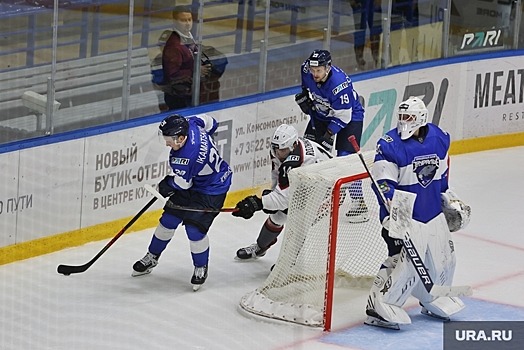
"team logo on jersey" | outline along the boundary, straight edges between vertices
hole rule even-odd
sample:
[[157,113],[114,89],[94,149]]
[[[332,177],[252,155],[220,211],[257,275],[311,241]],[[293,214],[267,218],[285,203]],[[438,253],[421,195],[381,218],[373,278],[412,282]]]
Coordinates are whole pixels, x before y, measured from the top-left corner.
[[188,165],[189,163],[189,159],[187,158],[179,158],[175,157],[171,159],[171,163],[177,165]]
[[437,155],[433,154],[434,155],[427,155],[423,156],[415,157],[412,163],[413,171],[417,176],[418,181],[425,189],[434,179],[440,164],[440,160]]

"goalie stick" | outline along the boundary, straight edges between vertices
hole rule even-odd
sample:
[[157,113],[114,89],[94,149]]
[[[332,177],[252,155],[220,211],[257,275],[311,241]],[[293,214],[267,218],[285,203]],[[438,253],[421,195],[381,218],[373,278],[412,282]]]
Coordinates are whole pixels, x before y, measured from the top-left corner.
[[[430,295],[437,297],[453,297],[468,296],[472,294],[471,286],[445,286],[435,285],[429,273],[429,272],[409,235],[409,225],[403,225],[403,236],[401,239],[411,262],[425,288]],[[355,136],[351,135],[348,139],[352,145],[360,159],[365,169],[377,191],[382,202],[387,210],[389,211],[387,201],[371,173],[364,159],[356,140]],[[404,204],[406,201],[406,196],[404,196]]]
[[[218,209],[212,208],[201,208],[189,207],[181,206],[173,204],[169,204],[169,207],[175,209],[186,211],[201,212],[234,212],[238,211],[238,208],[234,207],[227,208],[227,207],[222,208]],[[154,187],[148,184],[145,184],[144,187],[148,192],[161,201],[164,205],[168,202],[168,198],[163,197]]]
[[127,230],[131,226],[135,223],[137,219],[143,215],[155,202],[158,199],[154,196],[116,235],[110,240],[98,254],[85,264],[76,266],[74,265],[62,265],[62,264],[57,267],[57,271],[59,274],[68,275],[76,273],[83,273],[109,249]]

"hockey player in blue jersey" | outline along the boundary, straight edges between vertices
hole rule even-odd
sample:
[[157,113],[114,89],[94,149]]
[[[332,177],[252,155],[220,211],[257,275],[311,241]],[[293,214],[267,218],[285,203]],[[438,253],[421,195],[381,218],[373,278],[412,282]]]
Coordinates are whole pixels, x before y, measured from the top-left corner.
[[[423,101],[417,97],[411,97],[399,105],[397,127],[391,130],[377,142],[375,158],[371,173],[387,201],[391,201],[396,190],[401,190],[417,194],[413,210],[413,226],[415,230],[410,236],[436,285],[450,286],[453,279],[456,262],[453,241],[450,233],[464,227],[469,222],[470,210],[448,186],[448,176],[450,135],[435,125],[428,122],[428,111]],[[408,297],[412,295],[420,302],[423,314],[444,320],[449,320],[449,316],[463,309],[465,304],[457,297],[434,297],[427,292],[406,255],[401,240],[389,236],[389,210],[380,199],[380,219],[383,226],[382,236],[388,246],[388,257],[382,264],[371,289],[366,308],[366,324],[386,328],[399,329],[399,324],[410,323],[410,318],[402,308]]]
[[190,243],[190,248],[195,272],[190,280],[194,290],[198,290],[205,281],[208,274],[209,246],[208,231],[218,212],[208,212],[186,211],[174,208],[180,206],[185,207],[218,209],[222,207],[231,184],[232,174],[231,168],[219,153],[211,137],[219,125],[214,118],[205,114],[186,118],[180,115],[174,114],[163,120],[159,126],[159,134],[166,146],[170,147],[169,163],[173,171],[173,175],[168,175],[158,184],[158,192],[165,197],[169,197],[149,246],[147,254],[133,265],[133,276],[148,274],[158,263],[158,259],[174,235],[175,229],[181,224],[185,225],[185,230]]
[[[364,110],[359,97],[353,86],[351,79],[343,70],[333,65],[330,52],[326,50],[314,50],[310,56],[301,66],[301,73],[302,91],[295,95],[295,99],[302,111],[310,117],[304,136],[322,145],[326,150],[331,151],[336,137],[335,147],[337,156],[342,156],[354,153],[354,149],[348,140],[349,136],[354,135],[359,146],[363,128]],[[350,222],[356,223],[369,221],[367,206],[364,201],[360,183],[358,182],[350,186],[349,193],[352,200],[349,210],[346,215]]]

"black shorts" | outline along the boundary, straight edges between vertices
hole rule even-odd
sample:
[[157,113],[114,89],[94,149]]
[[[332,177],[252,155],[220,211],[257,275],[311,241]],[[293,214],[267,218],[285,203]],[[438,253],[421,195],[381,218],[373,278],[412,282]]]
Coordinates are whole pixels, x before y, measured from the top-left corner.
[[[203,233],[207,233],[216,216],[219,214],[218,209],[222,209],[227,193],[216,195],[205,194],[191,190],[184,191],[176,191],[176,193],[169,198],[169,200],[164,207],[164,211],[177,217],[182,219],[184,225],[192,225],[198,227]],[[171,206],[173,205],[194,208],[206,208],[217,209],[217,212],[199,212],[176,209]]]
[[[348,139],[351,134],[355,136],[357,143],[360,147],[360,142],[362,134],[363,128],[363,121],[351,121],[345,128],[340,130],[337,134],[335,148],[338,151],[346,151],[350,154],[355,153],[355,151]],[[321,139],[324,135],[330,122],[323,122],[318,120],[310,121],[307,126],[305,133],[305,137],[319,143]]]

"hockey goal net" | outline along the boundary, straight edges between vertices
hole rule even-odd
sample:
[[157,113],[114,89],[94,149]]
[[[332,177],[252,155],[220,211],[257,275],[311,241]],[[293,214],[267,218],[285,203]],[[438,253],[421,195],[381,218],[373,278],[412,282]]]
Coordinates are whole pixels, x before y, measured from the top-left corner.
[[[240,302],[241,308],[250,313],[271,318],[330,330],[334,287],[347,288],[369,288],[377,271],[387,255],[386,247],[380,235],[381,227],[378,217],[379,208],[376,197],[371,188],[371,182],[358,156],[355,154],[343,157],[338,157],[319,163],[294,169],[290,173],[290,201],[287,221],[277,262],[265,282],[255,290],[243,296]],[[367,211],[368,221],[354,223],[345,215],[359,198],[363,198]],[[374,152],[364,152],[363,157],[371,170]],[[358,210],[365,211],[361,206]]]

